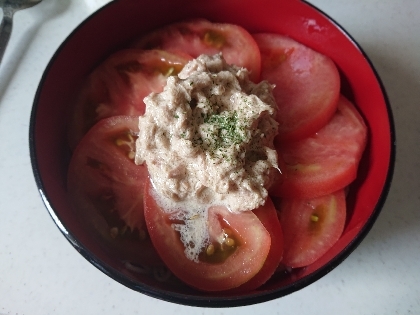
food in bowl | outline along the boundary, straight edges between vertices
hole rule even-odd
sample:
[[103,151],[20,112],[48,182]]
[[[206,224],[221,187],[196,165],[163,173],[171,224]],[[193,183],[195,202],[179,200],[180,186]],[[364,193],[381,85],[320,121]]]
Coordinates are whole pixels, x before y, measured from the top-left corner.
[[[265,301],[286,295],[314,282],[338,265],[360,242],[368,232],[379,213],[387,194],[392,174],[394,147],[394,138],[391,111],[379,78],[361,49],[336,23],[305,2],[292,0],[284,1],[265,0],[257,3],[246,0],[239,5],[233,0],[192,1],[176,0],[166,3],[164,9],[158,2],[146,0],[140,2],[120,0],[112,2],[92,16],[69,37],[57,52],[47,68],[38,90],[31,118],[31,158],[38,187],[49,213],[65,236],[79,252],[102,271],[119,282],[142,293],[172,302],[191,305],[213,307],[246,305]],[[73,109],[66,109],[75,92],[91,71],[110,55],[128,46],[132,39],[149,34],[161,26],[196,17],[203,17],[212,21],[240,25],[253,33],[283,34],[331,58],[337,66],[341,81],[340,93],[357,106],[358,110],[369,128],[367,146],[360,163],[357,177],[346,192],[347,215],[344,230],[340,238],[326,254],[304,268],[279,268],[264,285],[254,285],[259,289],[248,288],[211,293],[188,287],[168,273],[153,246],[147,246],[151,251],[137,251],[139,240],[144,238],[143,233],[129,231],[110,206],[110,214],[85,218],[71,208],[66,186],[66,175],[70,156],[66,139],[66,122]],[[127,117],[112,116],[100,122],[106,130],[118,129],[118,121]],[[122,132],[116,137],[129,144],[132,140],[129,134]],[[165,73],[179,69],[170,65]],[[136,262],[147,261],[152,268]],[[127,146],[123,146],[125,153],[132,154]],[[110,235],[109,221],[115,228]],[[271,217],[265,221],[275,222]],[[273,198],[277,208],[279,203]],[[260,214],[259,221],[264,220]]]
[[[262,33],[252,35],[237,25],[212,23],[202,18],[170,25],[146,35],[133,43],[134,48],[120,51],[112,55],[91,74],[76,103],[75,118],[70,125],[70,147],[74,146],[74,134],[81,135],[80,120],[94,125],[77,145],[69,166],[68,189],[76,211],[94,226],[102,222],[101,231],[108,240],[135,234],[139,242],[137,249],[149,258],[129,263],[144,265],[164,264],[181,280],[192,287],[206,291],[253,290],[265,284],[281,265],[287,268],[305,267],[323,256],[340,237],[344,229],[346,218],[345,188],[355,179],[359,162],[366,144],[367,128],[354,105],[340,94],[340,80],[337,68],[330,59],[283,35]],[[232,64],[228,65],[224,58],[225,53]]]

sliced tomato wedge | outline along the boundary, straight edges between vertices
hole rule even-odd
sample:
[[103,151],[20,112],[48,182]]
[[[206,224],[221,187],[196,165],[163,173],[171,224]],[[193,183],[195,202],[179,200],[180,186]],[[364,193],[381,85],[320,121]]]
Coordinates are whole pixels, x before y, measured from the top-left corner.
[[279,122],[279,133],[277,137],[279,141],[294,141],[302,139],[314,133],[323,127],[335,113],[340,90],[340,79],[338,71],[333,61],[329,58],[283,35],[262,33],[253,35],[260,49],[262,62],[261,79],[267,80],[276,86],[272,92],[278,105],[277,121]]
[[145,110],[144,97],[153,92],[161,92],[166,84],[167,76],[176,75],[191,58],[190,56],[177,54],[156,50],[145,51],[138,49],[126,49],[113,54],[91,73],[77,100],[69,126],[69,146],[73,149],[88,130],[100,119],[118,115],[143,115]]
[[279,209],[280,213],[279,217],[283,228],[284,240],[284,251],[282,264],[293,268],[306,266],[312,263],[324,255],[337,241],[340,237],[344,228],[346,217],[346,203],[344,189],[332,194],[312,199],[282,199]]
[[225,206],[211,206],[208,211],[208,217],[207,224],[210,237],[210,244],[199,256],[198,262],[186,257],[184,244],[180,240],[180,234],[172,226],[175,222],[168,213],[161,209],[154,197],[155,193],[151,185],[147,184],[145,190],[145,217],[150,236],[155,247],[162,259],[173,274],[190,286],[205,291],[215,291],[226,290],[238,287],[253,278],[262,268],[270,250],[271,242],[270,234],[255,214],[249,211],[236,214],[229,211]]
[[195,58],[202,54],[213,55],[222,51],[224,58],[228,64],[234,64],[238,66],[247,68],[250,72],[250,79],[254,81],[259,80],[261,63],[260,53],[257,45],[251,35],[244,29],[238,25],[213,23],[203,19],[195,19],[169,25],[148,34],[141,38],[132,45],[135,47],[145,49],[151,49],[156,48],[165,50],[185,53]]
[[288,198],[312,198],[328,194],[341,189],[348,185],[356,178],[358,166],[367,141],[367,128],[362,118],[352,103],[342,96],[339,100],[337,112],[329,123],[318,132],[307,138],[296,142],[277,145],[276,150],[286,164],[286,168],[281,171],[286,173],[281,182],[274,184],[270,191],[271,195]]
[[156,264],[161,262],[148,236],[144,218],[144,208],[143,197],[144,185],[148,177],[147,169],[143,166],[135,165],[133,160],[136,135],[138,131],[138,117],[116,116],[100,121],[88,132],[77,147],[71,159],[68,171],[68,186],[69,198],[82,223],[88,226],[89,230],[95,231],[102,245],[116,253],[123,260],[145,264]]

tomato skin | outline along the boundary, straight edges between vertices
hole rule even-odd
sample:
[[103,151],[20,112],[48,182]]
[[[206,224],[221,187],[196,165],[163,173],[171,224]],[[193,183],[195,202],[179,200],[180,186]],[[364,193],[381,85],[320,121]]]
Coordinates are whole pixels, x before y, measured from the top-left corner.
[[119,115],[139,116],[144,114],[145,106],[143,99],[152,92],[161,92],[166,84],[167,77],[178,73],[191,57],[184,54],[177,54],[156,50],[125,49],[114,53],[95,69],[89,76],[76,101],[69,126],[69,146],[73,150],[82,137],[93,125],[101,119]]
[[296,141],[304,138],[318,131],[329,121],[336,111],[340,90],[340,78],[339,73],[333,61],[329,58],[285,36],[277,34],[262,33],[253,35],[260,49],[262,62],[261,79],[268,81],[276,86],[272,92],[278,105],[277,121],[279,122],[279,134],[276,139],[281,142],[288,141]]
[[148,49],[156,48],[176,52],[183,52],[195,58],[202,54],[213,55],[222,51],[224,57],[228,64],[234,64],[238,66],[247,68],[250,72],[250,79],[255,82],[259,80],[261,65],[261,59],[259,49],[252,36],[244,29],[237,25],[229,24],[213,23],[203,19],[193,19],[169,25],[148,34],[134,43],[133,47]]
[[271,195],[288,198],[313,198],[331,193],[347,186],[356,178],[358,166],[367,141],[367,127],[354,105],[343,96],[341,96],[338,105],[338,109],[331,121],[318,132],[303,140],[290,143],[277,144],[276,149],[286,164],[285,175],[282,182],[273,186],[270,191]]
[[210,230],[212,227],[212,221],[216,220],[223,221],[235,234],[240,243],[237,249],[224,261],[220,263],[211,263],[200,260],[196,262],[189,259],[185,256],[184,247],[179,238],[179,234],[173,229],[168,215],[158,205],[153,196],[152,186],[149,182],[145,188],[145,217],[150,236],[157,251],[168,268],[180,279],[187,284],[200,290],[207,291],[220,291],[235,288],[248,281],[261,270],[269,252],[271,244],[270,235],[255,214],[249,211],[236,214],[229,212],[226,207],[216,206],[209,208],[209,214]]
[[136,166],[130,156],[138,129],[138,117],[120,116],[116,116],[99,121],[83,138],[73,153],[68,170],[67,185],[70,202],[81,221],[98,239],[100,244],[106,248],[110,248],[119,258],[132,262],[149,265],[162,265],[161,261],[148,238],[145,224],[143,208],[143,189],[148,176],[147,169],[143,166]]
[[343,231],[346,219],[346,203],[344,190],[340,190],[332,194],[312,199],[282,199],[279,209],[280,213],[279,217],[283,228],[284,240],[284,251],[282,264],[293,268],[306,266],[314,262],[327,252],[337,241],[340,237]]

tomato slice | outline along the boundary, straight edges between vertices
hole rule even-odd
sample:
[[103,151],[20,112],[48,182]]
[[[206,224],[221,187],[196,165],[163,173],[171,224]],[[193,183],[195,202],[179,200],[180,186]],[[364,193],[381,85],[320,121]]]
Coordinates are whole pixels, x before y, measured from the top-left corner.
[[278,105],[277,121],[279,122],[279,130],[278,141],[294,141],[302,139],[314,133],[323,127],[335,113],[340,90],[340,79],[338,71],[333,61],[329,58],[283,35],[262,33],[253,35],[260,49],[262,62],[261,73],[261,79],[267,80],[276,86],[272,92]]
[[281,224],[283,228],[284,240],[284,251],[282,263],[287,266],[292,267],[304,267],[314,262],[326,253],[337,241],[340,237],[344,228],[346,217],[346,203],[344,189],[332,194],[312,199],[283,199],[279,207]]
[[148,236],[144,218],[143,204],[143,196],[144,184],[147,180],[148,174],[147,169],[143,166],[134,165],[134,149],[136,137],[138,130],[138,117],[120,116],[114,116],[100,121],[87,133],[75,150],[71,159],[68,171],[68,188],[69,198],[81,220],[90,230],[95,231],[103,247],[110,248],[124,260],[137,263],[154,264],[161,262]]
[[183,52],[188,54],[195,58],[202,54],[213,55],[222,51],[224,58],[228,64],[234,64],[238,66],[247,68],[250,72],[250,79],[254,81],[259,80],[261,64],[260,52],[257,45],[252,37],[246,30],[239,26],[231,24],[225,24],[213,23],[203,19],[194,19],[169,25],[148,34],[141,38],[132,45],[136,48],[149,49],[156,48],[170,51]]
[[[186,257],[184,244],[180,240],[180,234],[172,226],[175,222],[170,215],[162,210],[155,200],[151,184],[147,184],[145,190],[145,217],[150,236],[155,247],[162,259],[173,274],[190,286],[205,291],[215,291],[226,290],[237,287],[254,277],[262,268],[270,250],[271,240],[269,233],[254,212],[248,211],[237,214],[231,212],[224,206],[211,206],[208,211],[207,225],[211,243],[200,255],[197,262]],[[224,241],[220,242],[214,240],[219,237]]]
[[296,142],[277,145],[276,149],[286,164],[286,168],[282,170],[285,174],[281,182],[274,185],[269,193],[276,196],[290,198],[312,198],[328,194],[343,188],[352,182],[356,177],[359,163],[366,144],[367,134],[367,128],[362,118],[352,103],[342,96],[339,100],[337,112],[329,123],[318,132],[307,138]]
[[271,278],[271,277],[277,269],[283,256],[283,235],[282,228],[279,221],[276,209],[271,199],[269,197],[266,201],[265,205],[253,210],[253,212],[258,218],[270,234],[271,240],[271,246],[266,260],[260,271],[251,279],[236,289],[234,292],[244,292],[253,290],[258,288]]
[[128,49],[117,52],[107,59],[91,73],[77,100],[69,127],[69,146],[73,149],[88,130],[100,119],[118,115],[144,115],[145,107],[143,99],[152,92],[161,92],[166,84],[167,76],[176,75],[191,58],[190,56],[170,53],[163,51],[155,50],[145,51],[138,49]]

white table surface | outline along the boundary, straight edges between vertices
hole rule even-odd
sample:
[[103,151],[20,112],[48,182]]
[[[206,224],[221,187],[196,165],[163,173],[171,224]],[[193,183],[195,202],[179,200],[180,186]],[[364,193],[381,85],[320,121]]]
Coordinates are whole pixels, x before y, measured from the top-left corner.
[[368,54],[383,80],[394,112],[397,135],[397,157],[394,178],[390,193],[382,212],[370,233],[358,248],[338,267],[316,283],[286,297],[253,306],[227,309],[205,309],[175,305],[142,295],[127,288],[109,278],[78,254],[57,228],[43,205],[33,178],[29,155],[28,138],[29,117],[36,88],[47,63],[59,45],[78,24],[108,0],[45,0],[35,7],[19,12],[15,16],[13,33],[0,69],[0,314],[28,314],[125,314],[283,314],[420,314],[420,6],[420,0],[310,0],[350,32]]

